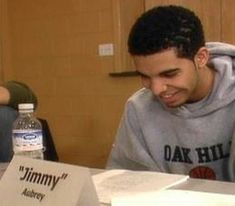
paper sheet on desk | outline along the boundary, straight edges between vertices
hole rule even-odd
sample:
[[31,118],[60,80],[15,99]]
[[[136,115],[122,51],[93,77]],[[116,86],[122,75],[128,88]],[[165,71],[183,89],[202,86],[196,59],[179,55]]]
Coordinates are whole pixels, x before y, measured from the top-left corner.
[[144,205],[151,206],[171,206],[175,205],[186,206],[234,206],[235,204],[235,195],[230,195],[211,193],[202,192],[198,192],[182,190],[174,190],[170,189],[168,190],[164,190],[157,192],[140,193],[135,195],[129,196],[116,197],[112,199],[112,206],[146,206]]
[[178,184],[188,179],[188,176],[182,175],[169,174],[156,172],[137,171],[123,170],[110,170],[93,176],[93,180],[95,185],[99,200],[102,203],[110,204],[112,198],[116,196],[131,195],[141,192],[149,191],[156,191],[167,188],[174,185]]

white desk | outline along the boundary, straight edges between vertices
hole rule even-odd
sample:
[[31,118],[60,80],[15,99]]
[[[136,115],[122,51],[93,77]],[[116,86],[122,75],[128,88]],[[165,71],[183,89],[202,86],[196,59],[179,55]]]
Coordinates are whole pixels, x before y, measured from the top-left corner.
[[230,194],[235,195],[235,183],[231,182],[225,182],[212,180],[196,179],[189,178],[188,180],[176,186],[172,187],[172,189],[178,189],[196,191],[210,192],[217,193],[226,194]]
[[[171,188],[174,189],[189,190],[194,191],[198,191],[209,192],[225,194],[230,194],[235,195],[235,183],[218,181],[210,180],[199,179],[195,179],[189,178],[189,179],[182,183]],[[0,179],[8,165],[8,163],[0,163]],[[101,172],[105,170],[97,169],[91,169],[91,174],[93,175]],[[101,206],[107,205],[105,204],[101,204]]]
[[0,163],[0,180],[5,171],[9,163]]

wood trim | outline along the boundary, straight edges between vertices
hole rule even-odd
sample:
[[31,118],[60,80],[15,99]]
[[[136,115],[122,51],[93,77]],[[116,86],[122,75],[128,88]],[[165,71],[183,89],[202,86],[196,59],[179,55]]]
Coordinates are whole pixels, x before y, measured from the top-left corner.
[[130,56],[127,49],[127,41],[130,29],[136,19],[144,10],[145,0],[112,0],[113,15],[113,19],[114,41],[114,70],[110,73],[120,73],[128,71],[133,71],[135,70],[134,65]]

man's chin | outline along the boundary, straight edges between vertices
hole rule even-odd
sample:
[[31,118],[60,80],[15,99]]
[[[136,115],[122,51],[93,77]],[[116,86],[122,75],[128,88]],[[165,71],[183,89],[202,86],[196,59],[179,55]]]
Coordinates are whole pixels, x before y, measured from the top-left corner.
[[172,108],[176,108],[181,106],[184,105],[185,102],[162,102],[167,106],[165,107]]
[[182,104],[178,105],[179,104],[175,105],[171,105],[165,104],[168,108],[176,108],[182,106]]

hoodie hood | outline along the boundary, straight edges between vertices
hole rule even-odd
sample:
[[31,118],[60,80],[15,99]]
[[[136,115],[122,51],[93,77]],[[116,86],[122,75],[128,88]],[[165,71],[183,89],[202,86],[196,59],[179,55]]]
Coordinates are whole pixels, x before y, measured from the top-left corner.
[[217,56],[215,55],[219,56],[221,55],[223,56],[225,55],[235,57],[235,46],[230,44],[219,42],[207,42],[206,44],[206,48],[207,47],[209,51],[212,56]]
[[190,118],[200,117],[226,106],[235,100],[235,46],[226,43],[216,42],[209,42],[205,45],[208,49],[210,54],[210,58],[207,64],[212,66],[216,72],[215,76],[214,85],[212,90],[210,94],[200,101],[192,104],[186,104],[178,108],[174,109],[169,109],[178,116],[182,116]]

